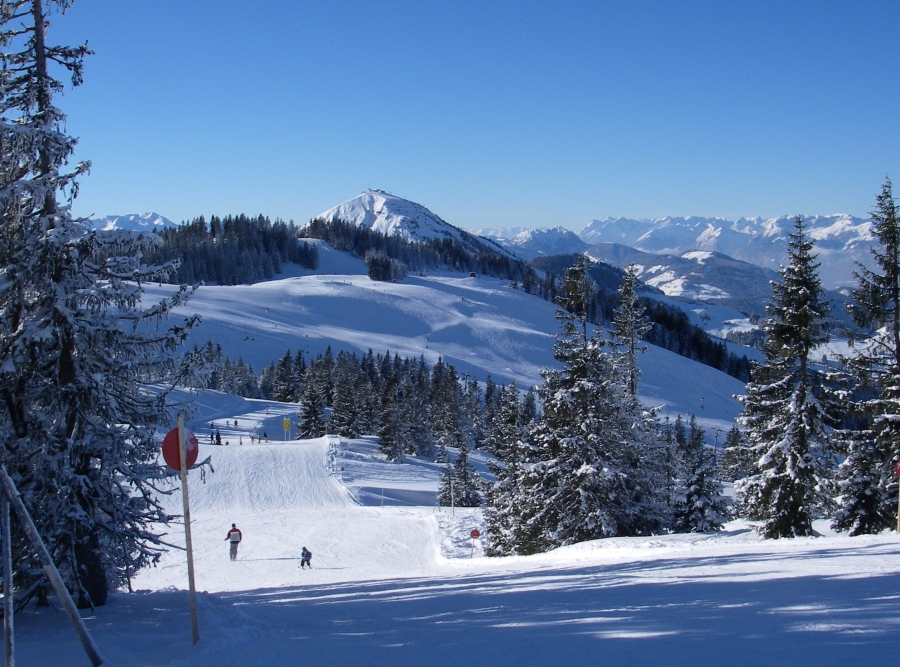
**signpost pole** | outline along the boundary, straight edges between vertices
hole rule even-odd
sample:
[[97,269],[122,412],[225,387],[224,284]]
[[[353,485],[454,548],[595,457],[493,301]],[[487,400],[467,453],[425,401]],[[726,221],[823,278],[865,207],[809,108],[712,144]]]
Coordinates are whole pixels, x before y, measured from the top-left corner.
[[191,619],[192,643],[196,644],[199,640],[199,633],[197,615],[191,531],[191,526],[187,477],[187,463],[184,438],[183,418],[179,415],[177,424],[178,432],[178,441],[180,464],[180,474],[182,489],[187,559],[189,591],[189,599]]
[[470,558],[474,558],[474,552],[475,540],[480,537],[480,531],[476,528],[470,532],[470,536],[472,541],[472,547],[471,551]]

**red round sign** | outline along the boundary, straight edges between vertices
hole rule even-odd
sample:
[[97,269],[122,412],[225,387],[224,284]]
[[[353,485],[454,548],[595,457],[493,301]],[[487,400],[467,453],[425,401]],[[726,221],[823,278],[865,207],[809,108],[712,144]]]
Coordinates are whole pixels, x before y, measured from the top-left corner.
[[[181,470],[178,442],[178,428],[174,428],[165,436],[162,447],[163,458],[168,466],[175,471]],[[196,437],[192,434],[186,434],[185,451],[186,465],[189,470],[196,462],[199,454],[199,443]]]
[[900,461],[899,461],[895,463],[894,468],[895,475],[900,476]]
[[470,532],[470,536],[472,539],[476,539],[480,537],[480,532],[478,529],[474,529]]

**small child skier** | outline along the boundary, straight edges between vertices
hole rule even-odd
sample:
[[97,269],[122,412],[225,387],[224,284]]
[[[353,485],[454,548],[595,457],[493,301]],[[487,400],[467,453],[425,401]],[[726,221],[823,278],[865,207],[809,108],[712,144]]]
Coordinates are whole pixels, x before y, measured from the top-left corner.
[[305,547],[302,548],[300,564],[301,570],[307,565],[311,570],[311,561],[312,553]]

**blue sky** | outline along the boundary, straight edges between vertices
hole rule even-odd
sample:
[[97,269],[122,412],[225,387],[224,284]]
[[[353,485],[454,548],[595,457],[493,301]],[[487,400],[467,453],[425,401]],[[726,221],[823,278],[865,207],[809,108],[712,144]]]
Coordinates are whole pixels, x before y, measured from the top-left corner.
[[78,43],[87,40],[96,54],[87,60],[84,84],[57,100],[80,143],[77,157],[94,163],[74,210],[82,216],[155,211],[178,222],[203,214],[258,213],[300,222],[369,188],[380,188],[425,205],[450,223],[466,228],[502,225],[582,227],[593,218],[612,216],[714,215],[727,217],[868,212],[886,175],[900,181],[900,51],[898,2],[690,2],[616,2],[403,2],[180,0],[80,0],[50,28],[51,42]]

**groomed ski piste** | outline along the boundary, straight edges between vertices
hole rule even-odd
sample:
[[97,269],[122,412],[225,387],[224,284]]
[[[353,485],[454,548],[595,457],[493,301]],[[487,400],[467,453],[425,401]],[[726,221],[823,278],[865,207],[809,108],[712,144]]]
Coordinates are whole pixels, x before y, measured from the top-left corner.
[[[211,455],[214,472],[191,471],[189,484],[201,640],[191,645],[185,552],[174,550],[132,582],[135,593],[114,593],[106,606],[82,614],[107,664],[125,666],[166,665],[529,665],[610,664],[635,665],[819,665],[885,664],[895,651],[900,619],[900,540],[895,533],[852,538],[830,532],[827,522],[818,522],[819,538],[761,541],[745,522],[733,522],[718,534],[601,539],[527,557],[487,558],[469,535],[474,527],[485,533],[481,510],[434,507],[440,464],[413,458],[401,464],[388,463],[378,454],[375,438],[286,440],[281,422],[296,415],[296,406],[199,391],[192,426],[201,443],[201,460]],[[18,666],[90,665],[60,608],[30,609],[15,617]],[[226,533],[233,522],[244,532],[236,562],[229,561]],[[313,552],[312,570],[299,569],[299,552],[304,545]],[[229,445],[209,445],[211,422]],[[184,544],[182,526],[171,525],[169,540]],[[180,514],[181,494],[174,485],[170,509]]]

